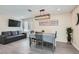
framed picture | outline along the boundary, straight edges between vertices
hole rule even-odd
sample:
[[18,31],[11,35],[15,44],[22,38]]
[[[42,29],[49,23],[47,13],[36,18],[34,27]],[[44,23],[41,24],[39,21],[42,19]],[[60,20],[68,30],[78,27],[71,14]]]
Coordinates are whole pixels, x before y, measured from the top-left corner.
[[51,20],[49,21],[43,21],[39,22],[39,25],[42,26],[58,26],[58,20]]

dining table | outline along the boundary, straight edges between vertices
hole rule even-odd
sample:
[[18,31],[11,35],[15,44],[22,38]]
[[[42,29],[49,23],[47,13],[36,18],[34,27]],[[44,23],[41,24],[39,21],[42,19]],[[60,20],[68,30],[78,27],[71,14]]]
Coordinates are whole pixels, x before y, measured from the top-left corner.
[[38,36],[38,37],[40,40],[42,35],[42,40],[43,42],[47,42],[53,44],[53,48],[57,47],[56,46],[56,38],[55,33],[41,33],[35,34],[37,33],[33,33],[29,34],[30,47],[31,47],[32,41],[33,40],[38,40],[36,36]]

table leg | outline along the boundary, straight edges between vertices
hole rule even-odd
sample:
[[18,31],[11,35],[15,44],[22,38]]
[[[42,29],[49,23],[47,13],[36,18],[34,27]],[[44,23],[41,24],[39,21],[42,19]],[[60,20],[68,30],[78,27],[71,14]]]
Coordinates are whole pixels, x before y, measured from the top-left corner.
[[42,49],[43,47],[43,40],[42,42]]
[[29,38],[29,44],[31,48],[31,38]]

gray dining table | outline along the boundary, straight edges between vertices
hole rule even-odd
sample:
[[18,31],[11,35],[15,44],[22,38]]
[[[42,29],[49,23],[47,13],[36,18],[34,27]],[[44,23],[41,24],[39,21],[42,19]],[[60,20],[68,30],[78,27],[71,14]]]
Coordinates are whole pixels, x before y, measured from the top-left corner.
[[[42,35],[42,40],[45,42],[52,43],[55,48],[56,46],[56,42],[55,33],[44,33],[40,34],[36,34],[39,35],[37,36]],[[33,33],[29,35],[30,41],[30,47],[31,45],[31,41],[32,39],[36,39],[35,34],[36,33]]]

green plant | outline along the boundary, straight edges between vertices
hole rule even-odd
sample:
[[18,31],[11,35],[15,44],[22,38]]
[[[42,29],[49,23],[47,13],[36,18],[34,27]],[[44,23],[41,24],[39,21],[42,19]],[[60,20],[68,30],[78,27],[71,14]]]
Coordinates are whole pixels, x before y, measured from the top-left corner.
[[73,31],[74,30],[70,27],[68,28],[67,29],[67,33],[68,37],[67,35],[67,41],[70,42],[71,42],[71,38],[72,40],[71,35],[71,34]]
[[43,29],[42,32],[45,32]]
[[73,31],[71,27],[69,28],[67,28],[67,33],[72,33],[72,31]]

